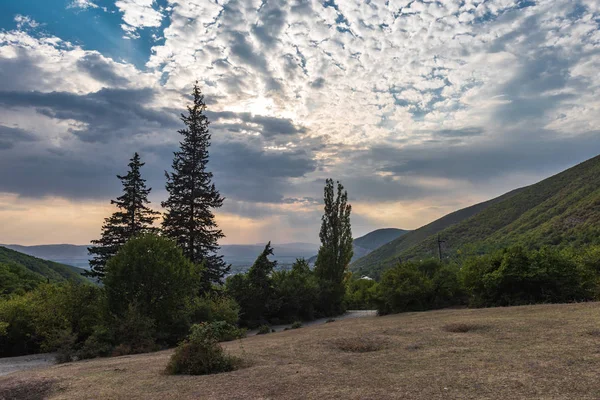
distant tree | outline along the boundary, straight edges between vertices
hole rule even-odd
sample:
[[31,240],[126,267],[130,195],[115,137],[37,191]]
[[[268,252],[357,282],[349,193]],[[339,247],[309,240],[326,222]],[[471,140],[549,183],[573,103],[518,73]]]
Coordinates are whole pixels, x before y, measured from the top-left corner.
[[128,165],[129,170],[126,176],[117,175],[123,185],[123,195],[110,203],[116,205],[118,210],[106,219],[102,227],[101,239],[91,241],[93,245],[87,249],[93,257],[90,261],[91,270],[85,273],[89,276],[98,278],[102,280],[105,274],[105,267],[108,260],[116,254],[121,247],[131,238],[141,234],[154,232],[158,229],[152,226],[160,213],[149,208],[149,202],[148,198],[151,188],[146,188],[145,180],[141,176],[140,169],[145,164],[141,162],[139,154],[136,152]]
[[225,236],[216,224],[213,209],[221,207],[224,199],[219,193],[212,182],[213,174],[207,170],[211,135],[208,129],[209,122],[205,114],[206,106],[200,89],[197,82],[193,89],[193,104],[187,107],[188,113],[180,116],[186,127],[178,132],[183,136],[180,151],[175,152],[172,165],[173,173],[166,173],[167,181],[166,187],[169,197],[162,205],[166,211],[162,226],[165,235],[175,240],[182,249],[185,256],[197,264],[203,263],[205,268],[203,278],[205,282],[220,282],[230,268],[217,253],[219,249],[218,240]]
[[320,306],[325,315],[334,315],[343,312],[343,300],[345,292],[344,277],[353,254],[351,225],[350,221],[351,205],[347,204],[348,196],[341,183],[337,181],[337,197],[335,196],[334,183],[332,179],[327,179],[324,191],[324,213],[320,233],[321,246],[319,250],[315,264],[315,274],[319,280],[321,293],[320,298]]

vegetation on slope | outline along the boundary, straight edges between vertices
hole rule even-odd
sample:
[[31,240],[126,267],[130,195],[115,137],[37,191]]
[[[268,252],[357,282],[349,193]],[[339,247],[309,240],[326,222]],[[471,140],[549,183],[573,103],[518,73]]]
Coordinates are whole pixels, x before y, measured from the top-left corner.
[[76,282],[89,282],[86,278],[81,275],[85,270],[79,268],[44,260],[34,257],[0,246],[0,294],[7,294],[19,290],[31,290],[40,283],[48,281],[53,282],[75,281]]
[[354,252],[352,261],[356,260],[366,255],[380,247],[410,232],[411,231],[395,228],[386,228],[382,229],[378,229],[358,238],[354,239],[353,244],[353,248]]
[[500,197],[448,215],[434,222],[395,240],[354,263],[351,267],[353,271],[378,277],[382,271],[394,265],[400,259],[423,259],[436,256],[438,234],[444,241],[443,252],[447,258],[456,258],[466,254],[480,254],[501,248],[517,244],[530,248],[540,248],[546,245],[567,247],[587,245],[600,242],[600,155],[536,184],[511,192]]

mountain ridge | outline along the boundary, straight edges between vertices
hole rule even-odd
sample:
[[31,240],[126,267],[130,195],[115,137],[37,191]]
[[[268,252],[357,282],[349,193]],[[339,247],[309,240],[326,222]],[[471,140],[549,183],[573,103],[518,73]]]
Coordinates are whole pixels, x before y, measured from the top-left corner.
[[586,161],[532,185],[517,189],[498,197],[449,214],[385,245],[353,263],[350,267],[352,271],[377,277],[384,270],[392,266],[399,260],[433,257],[437,255],[437,234],[444,240],[443,251],[446,257],[455,257],[457,251],[466,250],[478,254],[515,244],[522,244],[528,247],[539,247],[545,245],[576,245],[600,241],[600,229],[594,227],[600,220],[600,155]]

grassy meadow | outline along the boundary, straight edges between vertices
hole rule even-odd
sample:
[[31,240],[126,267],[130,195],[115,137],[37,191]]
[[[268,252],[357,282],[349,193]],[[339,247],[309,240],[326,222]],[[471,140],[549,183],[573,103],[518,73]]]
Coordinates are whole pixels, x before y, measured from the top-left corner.
[[600,303],[542,305],[480,309],[452,309],[338,321],[317,326],[251,337],[222,344],[229,353],[242,359],[243,367],[233,372],[203,376],[170,376],[163,373],[173,350],[153,353],[67,363],[46,368],[19,372],[0,378],[0,398],[100,399],[390,399],[598,399],[600,390]]

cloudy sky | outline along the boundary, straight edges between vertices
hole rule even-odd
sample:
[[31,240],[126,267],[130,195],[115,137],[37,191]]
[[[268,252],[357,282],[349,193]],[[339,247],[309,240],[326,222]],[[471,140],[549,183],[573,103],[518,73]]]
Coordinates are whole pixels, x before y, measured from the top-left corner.
[[600,153],[600,0],[87,0],[0,0],[0,244],[85,243],[99,235],[102,219],[112,212],[108,201],[121,191],[115,174],[125,172],[127,161],[136,150],[146,162],[143,172],[153,190],[151,199],[156,207],[165,196],[164,174],[178,145],[179,113],[185,107],[193,81],[198,80],[207,96],[213,139],[209,166],[226,201],[217,218],[227,237],[222,243],[318,241],[323,181],[327,176],[344,182],[353,205],[353,231],[356,237],[378,227],[416,228],[449,212],[535,182]]

